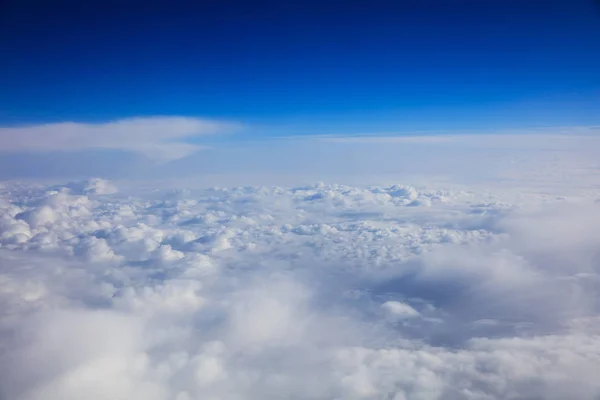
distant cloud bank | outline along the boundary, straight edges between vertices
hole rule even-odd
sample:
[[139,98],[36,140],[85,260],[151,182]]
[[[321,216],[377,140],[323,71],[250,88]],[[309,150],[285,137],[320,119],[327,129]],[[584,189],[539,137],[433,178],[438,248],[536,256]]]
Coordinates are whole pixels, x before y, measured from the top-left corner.
[[130,118],[101,123],[85,123],[65,122],[12,127],[0,127],[0,151],[9,152],[39,152],[72,151],[92,149],[104,149],[129,151],[160,160],[171,160],[185,157],[202,148],[200,145],[182,142],[182,140],[206,135],[230,132],[238,129],[242,126],[236,123],[185,117],[145,117],[143,118]]
[[399,178],[413,183],[425,176],[428,183],[433,179],[456,183],[486,182],[501,179],[551,182],[593,180],[591,172],[600,170],[597,154],[600,150],[600,126],[554,127],[496,131],[395,132],[358,135],[323,135],[317,129],[311,134],[294,136],[285,128],[281,127],[281,136],[275,137],[262,131],[259,126],[236,122],[186,117],[149,117],[124,119],[100,123],[82,123],[66,122],[28,126],[0,127],[0,179],[84,179],[91,176],[113,179],[166,179],[193,178],[209,185],[223,185],[225,181],[234,185],[262,184],[266,183],[292,185],[321,181],[356,184],[391,183]]
[[515,148],[528,149],[556,149],[561,150],[577,148],[583,145],[600,143],[600,126],[576,126],[572,127],[557,127],[503,130],[499,131],[485,131],[415,132],[353,135],[326,135],[318,136],[317,139],[324,142],[340,143],[405,144],[432,145],[464,145],[482,147]]

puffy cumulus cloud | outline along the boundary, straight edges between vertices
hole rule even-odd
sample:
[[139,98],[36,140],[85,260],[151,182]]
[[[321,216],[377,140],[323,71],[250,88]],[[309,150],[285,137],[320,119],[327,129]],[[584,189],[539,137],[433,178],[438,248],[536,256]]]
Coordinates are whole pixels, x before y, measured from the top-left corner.
[[594,378],[594,371],[600,360],[598,356],[599,337],[583,337],[575,335],[527,338],[495,339],[475,339],[462,349],[453,351],[442,348],[421,347],[417,349],[389,348],[346,348],[336,353],[335,369],[339,374],[344,398],[361,399],[380,398],[403,399],[496,399],[516,398],[523,399],[540,398],[557,400],[571,397],[592,399],[597,397],[600,387]]
[[[121,398],[141,398],[161,399],[166,394],[161,392],[161,387],[145,376],[148,361],[143,352],[143,344],[140,340],[142,327],[135,318],[108,311],[61,310],[34,315],[19,327],[19,338],[11,342],[12,348],[6,352],[4,361],[10,360],[13,364],[12,369],[6,364],[2,365],[3,375],[9,379],[3,382],[4,395],[8,398],[45,399],[74,399],[89,397],[98,399]],[[32,386],[31,378],[37,384]]]
[[243,187],[178,190],[135,189],[133,184],[119,184],[130,192],[122,195],[111,182],[94,179],[57,185],[7,183],[0,185],[0,398],[32,400],[141,398],[155,400],[300,398],[305,399],[445,399],[562,398],[596,399],[600,394],[600,384],[594,375],[600,367],[600,273],[597,190],[545,193],[449,190],[398,185],[362,187],[322,184],[300,187]]
[[186,117],[139,117],[100,123],[85,123],[65,122],[26,126],[8,127],[0,127],[0,151],[7,152],[36,152],[73,151],[87,149],[108,149],[129,151],[139,153],[152,158],[163,160],[170,160],[184,157],[200,149],[199,145],[181,142],[182,140],[197,136],[226,132],[239,129],[239,125],[234,123],[208,120]]

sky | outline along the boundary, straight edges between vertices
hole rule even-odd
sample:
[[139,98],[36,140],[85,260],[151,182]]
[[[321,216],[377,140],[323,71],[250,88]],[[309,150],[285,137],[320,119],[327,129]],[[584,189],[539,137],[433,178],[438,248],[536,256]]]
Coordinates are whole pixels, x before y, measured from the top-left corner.
[[0,400],[191,400],[318,399],[379,400],[600,399],[600,120],[600,3],[582,0],[232,1],[85,1],[3,0],[0,12]]
[[591,0],[505,1],[432,0],[319,2],[307,1],[269,1],[169,2],[56,1],[3,1],[0,24],[0,51],[2,58],[0,81],[0,126],[64,122],[96,123],[135,117],[176,116],[208,118],[246,123],[249,133],[238,140],[290,135],[345,134],[470,129],[487,130],[541,126],[576,126],[600,124],[600,7]]
[[[265,171],[309,173],[308,181],[357,170],[374,178],[386,173],[419,172],[419,157],[432,158],[442,174],[458,155],[454,151],[409,144],[323,142],[322,137],[390,137],[553,134],[573,136],[573,142],[585,142],[579,135],[595,135],[600,122],[600,4],[591,0],[506,1],[432,0],[322,2],[310,1],[227,1],[212,2],[56,1],[3,1],[0,24],[0,52],[2,56],[0,86],[0,178],[33,178],[142,177],[223,174],[242,171],[264,175]],[[473,164],[464,162],[460,170],[474,169]],[[467,160],[476,152],[462,148]]]

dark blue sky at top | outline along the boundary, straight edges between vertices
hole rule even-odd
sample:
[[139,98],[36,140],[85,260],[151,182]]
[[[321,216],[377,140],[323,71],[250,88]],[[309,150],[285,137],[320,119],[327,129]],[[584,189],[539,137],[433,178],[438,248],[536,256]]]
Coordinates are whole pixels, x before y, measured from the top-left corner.
[[586,125],[600,123],[600,7],[591,0],[517,0],[299,1],[208,1],[186,2],[5,0],[0,11],[0,125],[60,121],[100,121],[131,116],[184,115],[240,120],[279,134],[313,132],[442,129],[497,128],[540,125]]

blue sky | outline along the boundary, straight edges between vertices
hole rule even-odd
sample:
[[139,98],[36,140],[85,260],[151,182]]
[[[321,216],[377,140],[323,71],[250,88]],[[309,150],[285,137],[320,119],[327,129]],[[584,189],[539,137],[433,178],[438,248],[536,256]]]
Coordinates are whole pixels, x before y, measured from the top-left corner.
[[600,8],[588,0],[540,1],[487,0],[483,1],[441,0],[319,2],[281,1],[198,2],[193,8],[183,2],[67,2],[7,2],[0,25],[0,53],[2,57],[0,80],[0,126],[67,121],[97,122],[137,116],[195,116],[240,121],[251,127],[253,136],[395,132],[422,130],[493,129],[538,126],[600,124]]

